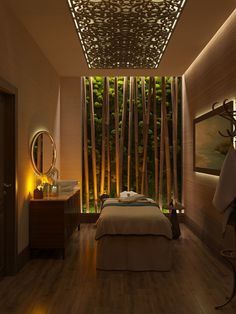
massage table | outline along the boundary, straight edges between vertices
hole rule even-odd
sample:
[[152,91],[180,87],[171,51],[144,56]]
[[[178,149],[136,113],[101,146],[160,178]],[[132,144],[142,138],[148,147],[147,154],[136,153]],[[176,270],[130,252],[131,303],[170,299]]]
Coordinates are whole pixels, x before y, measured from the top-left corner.
[[95,238],[97,241],[97,258],[96,263],[97,269],[106,270],[120,270],[143,271],[169,271],[171,268],[171,255],[172,237],[171,224],[169,220],[160,210],[158,206],[153,200],[147,199],[142,199],[132,202],[121,202],[117,199],[108,198],[104,203],[100,216],[96,224],[97,228]]

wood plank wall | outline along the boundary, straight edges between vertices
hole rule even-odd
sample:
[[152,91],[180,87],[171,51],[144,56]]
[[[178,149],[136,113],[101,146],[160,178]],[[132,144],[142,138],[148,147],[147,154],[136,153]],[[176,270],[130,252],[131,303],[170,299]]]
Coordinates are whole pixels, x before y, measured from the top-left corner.
[[212,204],[212,200],[218,179],[217,176],[206,175],[193,172],[193,119],[205,112],[210,111],[213,103],[217,101],[221,102],[226,98],[235,99],[236,93],[236,11],[235,10],[201,54],[184,74],[183,85],[183,202],[186,208],[186,219],[200,236],[208,242],[211,246],[217,250],[226,247],[233,247],[233,234],[229,228],[225,238],[226,239],[222,239],[221,231],[222,227],[222,217],[214,208]]

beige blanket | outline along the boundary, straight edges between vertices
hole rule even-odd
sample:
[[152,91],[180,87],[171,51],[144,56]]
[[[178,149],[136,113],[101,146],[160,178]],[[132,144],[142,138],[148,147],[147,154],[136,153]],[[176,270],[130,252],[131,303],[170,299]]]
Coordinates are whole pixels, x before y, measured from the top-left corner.
[[[157,235],[164,236],[169,239],[172,239],[171,223],[167,217],[161,212],[157,206],[153,205],[149,202],[144,206],[135,206],[135,204],[126,204],[122,207],[119,201],[115,199],[109,199],[105,202],[105,206],[112,202],[112,205],[106,206],[103,209],[97,222],[97,227],[96,234],[95,238],[98,239],[105,235]],[[114,204],[117,203],[117,206]]]

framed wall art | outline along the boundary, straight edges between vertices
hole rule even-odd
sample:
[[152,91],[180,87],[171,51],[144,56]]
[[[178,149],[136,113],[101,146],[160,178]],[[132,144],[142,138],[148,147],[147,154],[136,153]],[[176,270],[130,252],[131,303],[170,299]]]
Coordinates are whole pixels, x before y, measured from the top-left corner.
[[[230,137],[225,137],[219,134],[227,135],[227,130],[232,131],[233,126],[231,121],[219,115],[224,112],[224,108],[225,107],[221,106],[209,112],[194,119],[193,123],[194,131],[194,140],[193,138],[194,146],[194,171],[199,172],[217,175],[221,174],[220,173],[221,167],[227,153],[230,147],[233,143],[233,139]],[[226,103],[227,109],[233,112],[233,101],[231,101]]]

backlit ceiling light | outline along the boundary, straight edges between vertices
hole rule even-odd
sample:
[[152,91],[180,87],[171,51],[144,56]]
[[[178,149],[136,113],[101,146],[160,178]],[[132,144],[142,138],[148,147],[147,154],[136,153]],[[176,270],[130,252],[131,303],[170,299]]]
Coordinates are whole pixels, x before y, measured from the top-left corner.
[[186,0],[85,0],[67,0],[79,39],[89,68],[157,68],[163,55],[177,22]]

